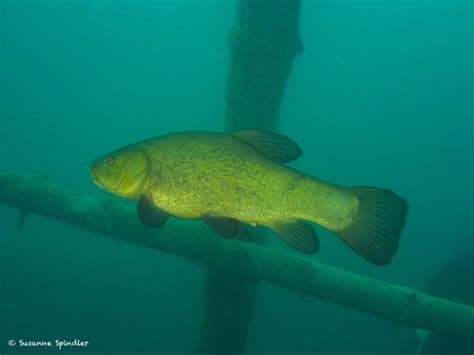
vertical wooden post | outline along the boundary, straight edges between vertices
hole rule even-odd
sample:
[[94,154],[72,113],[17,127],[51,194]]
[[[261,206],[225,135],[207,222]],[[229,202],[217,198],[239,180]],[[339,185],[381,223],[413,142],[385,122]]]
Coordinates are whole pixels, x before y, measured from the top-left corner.
[[237,20],[231,29],[229,36],[230,56],[230,68],[226,101],[226,112],[227,128],[231,130],[243,128],[276,129],[278,124],[279,109],[287,79],[289,75],[294,57],[302,50],[302,44],[298,30],[300,0],[238,0]]
[[6,53],[6,32],[7,24],[6,26],[7,14],[7,1],[0,0],[0,167],[4,168],[6,164],[6,155],[4,147],[4,142],[6,138],[5,125],[5,118],[7,114],[6,102],[8,101],[6,90],[6,80],[7,72],[6,68],[7,64],[7,61],[5,57]]
[[6,75],[5,66],[5,37],[6,15],[6,1],[0,1],[0,122],[2,121],[5,114],[5,73]]
[[[298,24],[300,0],[238,0],[237,19],[229,34],[230,59],[230,68],[226,101],[226,130],[235,130],[247,128],[255,128],[267,130],[276,130],[278,125],[278,115],[287,77],[289,76],[293,59],[303,49],[298,32]],[[195,355],[245,355],[246,340],[249,327],[253,314],[258,281],[237,273],[208,268],[205,273],[204,294],[204,310],[195,350]],[[261,231],[252,230],[252,239],[261,241],[265,238]]]

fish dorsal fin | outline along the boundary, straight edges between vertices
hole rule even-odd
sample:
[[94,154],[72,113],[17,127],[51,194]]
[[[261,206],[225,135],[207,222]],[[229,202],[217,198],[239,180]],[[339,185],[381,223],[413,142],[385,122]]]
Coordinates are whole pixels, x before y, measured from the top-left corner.
[[154,205],[152,198],[147,194],[142,193],[139,197],[137,207],[137,211],[138,217],[141,223],[147,226],[154,228],[161,228],[165,224],[168,219],[169,215],[165,211]]
[[231,133],[231,135],[243,141],[251,146],[256,150],[266,157],[277,162],[287,163],[298,158],[302,155],[302,151],[296,142],[286,136],[281,134],[268,132],[259,130],[249,130],[238,131]]
[[270,226],[277,235],[290,246],[297,250],[306,254],[312,254],[316,253],[319,249],[319,242],[316,234],[312,226],[306,223],[299,221],[295,221],[293,222],[279,223]]

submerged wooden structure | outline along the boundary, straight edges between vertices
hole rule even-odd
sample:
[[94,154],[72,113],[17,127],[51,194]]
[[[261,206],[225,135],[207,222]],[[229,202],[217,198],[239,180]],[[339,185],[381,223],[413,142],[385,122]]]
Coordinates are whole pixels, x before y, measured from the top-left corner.
[[[277,130],[280,104],[294,57],[300,52],[302,46],[298,30],[300,0],[238,0],[237,5],[237,15],[228,37],[230,55],[225,124],[227,130],[236,130],[250,128],[269,130]],[[253,315],[258,283],[257,278],[234,271],[224,270],[220,267],[209,267],[205,272],[203,317],[199,331],[195,351],[195,355],[243,355],[245,351],[247,334]],[[252,232],[253,240],[264,241],[264,231]]]
[[[0,202],[20,210],[23,217],[27,213],[38,213],[98,234],[177,255],[208,266],[205,274],[203,315],[195,350],[196,355],[244,355],[247,332],[252,318],[257,285],[261,279],[299,294],[313,297],[375,315],[391,322],[470,338],[474,338],[474,308],[427,295],[415,290],[353,274],[318,263],[311,258],[278,252],[255,244],[223,239],[208,231],[204,226],[197,228],[195,223],[174,220],[161,230],[153,230],[139,224],[134,209],[114,198],[98,199],[65,189],[38,177],[0,171]],[[237,20],[230,32],[229,43],[231,57],[226,102],[226,128],[230,130],[245,128],[276,129],[280,104],[293,59],[303,49],[298,32],[300,0],[238,0]]]
[[221,238],[208,231],[205,226],[197,227],[196,223],[176,220],[170,221],[164,230],[155,230],[141,225],[137,220],[135,208],[114,198],[99,199],[78,193],[53,184],[43,178],[15,173],[0,172],[0,202],[24,212],[36,213],[56,219],[98,234],[174,254],[205,265],[229,272],[236,273],[251,279],[266,281],[299,294],[316,298],[372,314],[395,323],[474,339],[474,307],[460,304],[424,294],[418,291],[350,273],[317,262],[313,259],[277,251],[255,244]]

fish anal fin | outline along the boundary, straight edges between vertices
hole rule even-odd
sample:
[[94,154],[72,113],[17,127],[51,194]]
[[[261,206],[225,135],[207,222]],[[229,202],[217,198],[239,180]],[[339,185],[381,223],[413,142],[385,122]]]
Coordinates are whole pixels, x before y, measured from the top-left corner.
[[306,254],[315,254],[319,249],[319,241],[313,227],[306,223],[299,221],[293,221],[291,222],[286,222],[274,224],[270,226],[275,233],[284,241],[290,246],[295,249]]
[[240,221],[232,218],[212,215],[204,215],[202,218],[208,227],[214,232],[225,238],[233,238],[238,236],[241,231]]
[[165,224],[169,217],[168,213],[158,207],[154,204],[152,199],[149,194],[143,193],[139,197],[137,205],[137,211],[138,217],[141,223],[147,226],[154,228],[161,228]]
[[268,132],[259,130],[244,130],[233,132],[230,134],[251,146],[260,153],[269,159],[279,162],[286,163],[299,158],[302,154],[302,150],[295,141],[284,135],[277,133]]

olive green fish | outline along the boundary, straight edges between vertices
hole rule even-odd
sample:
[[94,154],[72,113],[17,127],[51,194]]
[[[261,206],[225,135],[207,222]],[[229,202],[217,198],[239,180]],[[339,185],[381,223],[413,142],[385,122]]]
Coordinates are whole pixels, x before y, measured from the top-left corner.
[[223,237],[249,239],[249,235],[242,223],[269,227],[288,244],[299,251],[309,254],[317,252],[319,244],[315,231],[308,222],[316,223],[332,231],[356,252],[373,264],[381,265],[389,263],[396,251],[408,208],[406,201],[389,190],[372,187],[345,187],[322,181],[283,165],[300,157],[303,153],[295,142],[284,135],[255,130],[245,130],[232,133],[202,132],[187,132],[170,134],[146,140],[127,146],[96,160],[90,164],[90,172],[95,183],[104,189],[123,197],[138,201],[137,208],[139,220],[146,225],[159,228],[165,224],[169,216],[191,219],[202,218],[209,228]]

